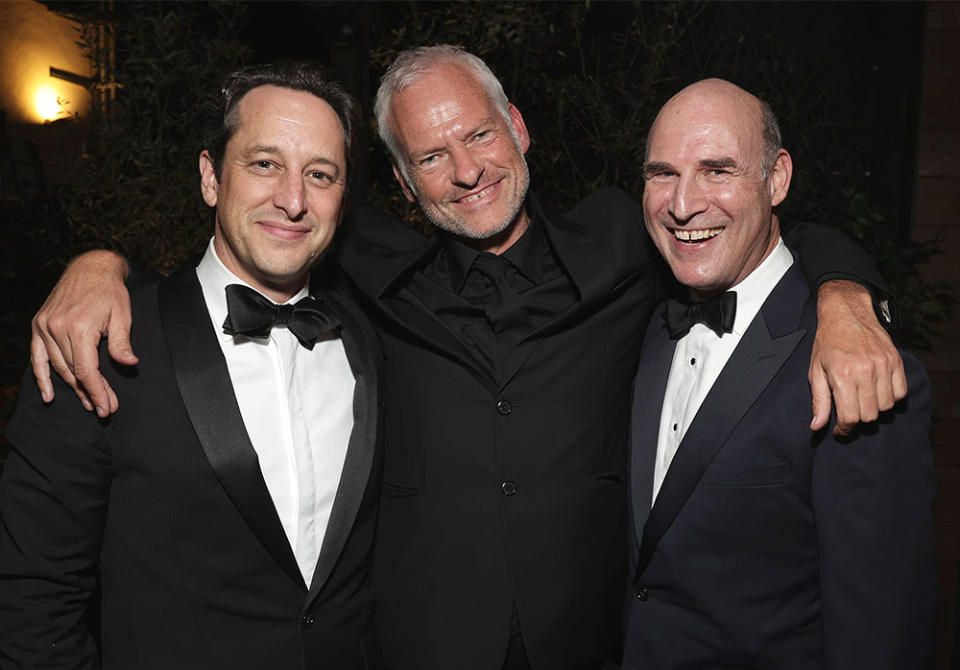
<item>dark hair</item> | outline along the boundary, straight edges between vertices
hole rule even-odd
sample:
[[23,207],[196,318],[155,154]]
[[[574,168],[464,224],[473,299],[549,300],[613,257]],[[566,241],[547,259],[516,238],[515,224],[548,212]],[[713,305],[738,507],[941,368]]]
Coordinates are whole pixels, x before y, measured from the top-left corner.
[[327,69],[321,65],[312,61],[282,60],[273,63],[246,68],[230,75],[221,91],[223,103],[222,118],[218,127],[210,133],[205,143],[205,147],[212,157],[216,176],[219,182],[222,175],[222,161],[227,144],[238,129],[237,106],[242,98],[253,89],[267,85],[307,92],[328,103],[336,113],[343,127],[347,165],[347,184],[356,160],[358,143],[356,135],[360,120],[358,103],[340,83],[330,78]]

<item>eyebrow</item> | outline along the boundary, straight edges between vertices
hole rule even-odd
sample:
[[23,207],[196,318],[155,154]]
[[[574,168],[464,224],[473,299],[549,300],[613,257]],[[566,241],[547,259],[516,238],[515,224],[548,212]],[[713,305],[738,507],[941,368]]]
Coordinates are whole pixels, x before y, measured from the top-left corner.
[[[278,154],[283,152],[279,147],[272,145],[255,145],[243,153],[244,157],[249,158],[259,153],[270,154]],[[333,167],[340,171],[341,165],[333,159],[323,156],[314,156],[309,162],[309,164],[319,163]]]
[[668,163],[664,162],[651,162],[646,164],[644,171],[645,176],[649,176],[660,172],[673,170],[672,166]]
[[718,159],[705,159],[700,161],[699,164],[701,167],[712,168],[719,168],[728,169],[738,167],[736,162],[731,156]]

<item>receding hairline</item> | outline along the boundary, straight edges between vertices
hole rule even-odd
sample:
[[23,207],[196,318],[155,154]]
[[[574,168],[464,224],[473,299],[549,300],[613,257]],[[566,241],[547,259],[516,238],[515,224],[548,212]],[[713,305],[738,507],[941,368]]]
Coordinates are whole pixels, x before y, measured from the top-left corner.
[[650,156],[650,150],[654,136],[663,117],[681,104],[715,105],[719,102],[739,106],[739,110],[734,107],[733,112],[749,111],[752,116],[760,146],[761,171],[765,180],[771,170],[777,154],[782,147],[782,140],[777,119],[769,104],[757,96],[729,81],[717,78],[709,78],[692,83],[676,93],[660,108],[651,125],[646,138],[644,157],[645,173]]

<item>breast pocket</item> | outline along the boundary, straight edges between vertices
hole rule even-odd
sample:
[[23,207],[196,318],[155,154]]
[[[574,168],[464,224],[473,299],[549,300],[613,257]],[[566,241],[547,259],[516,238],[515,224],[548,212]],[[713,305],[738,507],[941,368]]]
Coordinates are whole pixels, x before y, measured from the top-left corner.
[[701,485],[707,487],[744,488],[781,486],[785,483],[787,474],[787,465],[783,463],[763,465],[727,463],[721,462],[709,465],[701,481]]

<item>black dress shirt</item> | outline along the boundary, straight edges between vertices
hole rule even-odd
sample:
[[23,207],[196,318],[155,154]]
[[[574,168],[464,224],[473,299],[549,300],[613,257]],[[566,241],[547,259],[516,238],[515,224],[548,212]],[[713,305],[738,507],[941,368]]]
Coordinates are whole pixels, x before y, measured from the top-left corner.
[[543,215],[535,200],[528,198],[526,205],[531,216],[531,223],[520,239],[502,254],[504,280],[508,287],[498,298],[509,302],[508,311],[512,318],[503,318],[501,310],[492,310],[498,289],[480,267],[484,257],[492,254],[477,250],[450,234],[440,232],[441,239],[436,254],[411,276],[410,290],[454,332],[497,381],[502,381],[506,356],[523,340],[554,317],[572,306],[578,298],[574,284],[558,260],[543,229]]

